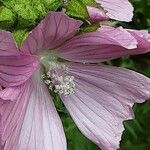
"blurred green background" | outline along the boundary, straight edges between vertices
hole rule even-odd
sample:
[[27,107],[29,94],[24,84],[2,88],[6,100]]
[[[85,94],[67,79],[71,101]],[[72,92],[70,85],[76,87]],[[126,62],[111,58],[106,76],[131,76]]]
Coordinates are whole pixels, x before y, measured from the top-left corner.
[[[26,36],[29,31],[36,26],[43,16],[50,10],[55,10],[60,9],[64,6],[61,0],[4,0],[0,0],[0,29],[8,30],[12,32],[19,46],[21,42]],[[147,101],[143,104],[136,104],[134,107],[135,115],[135,119],[131,121],[127,121],[124,123],[125,127],[125,131],[124,131],[120,147],[120,150],[150,150],[150,102]],[[67,112],[60,100],[59,97],[55,96],[54,100],[58,111],[60,115],[63,122],[68,142],[68,150],[98,150],[99,148],[92,143],[81,134]],[[135,15],[132,23],[119,23],[124,27],[136,29],[148,29],[150,32],[150,0],[131,0],[132,3],[135,9]],[[126,57],[114,60],[108,63],[112,65],[125,67],[134,70],[143,74],[150,77],[150,53],[138,56]],[[82,0],[70,0],[70,4],[66,6],[67,12],[70,15],[78,18],[85,19],[88,17],[85,7]],[[94,0],[85,0],[87,4]],[[77,8],[80,10],[78,12]],[[90,29],[93,29],[96,25],[95,26]]]

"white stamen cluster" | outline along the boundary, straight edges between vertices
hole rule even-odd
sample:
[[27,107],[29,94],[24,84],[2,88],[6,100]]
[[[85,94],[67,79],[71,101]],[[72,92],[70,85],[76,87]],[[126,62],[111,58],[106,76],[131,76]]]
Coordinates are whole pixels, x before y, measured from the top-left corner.
[[52,68],[46,73],[47,74],[42,76],[46,85],[47,85],[50,90],[55,92],[56,93],[60,94],[60,95],[64,94],[66,96],[74,93],[75,85],[74,81],[74,77],[69,75],[65,72],[67,72],[67,69],[64,70],[64,67],[63,70],[60,70],[60,67],[58,70],[53,68],[52,70]]
[[[60,83],[62,84],[59,84],[55,85],[55,90],[54,91],[55,93],[59,93],[61,95],[62,94],[67,95],[75,93],[74,92],[75,84],[73,80],[74,80],[74,77],[72,76],[64,76],[66,77],[62,78]],[[61,75],[60,79],[62,77]]]

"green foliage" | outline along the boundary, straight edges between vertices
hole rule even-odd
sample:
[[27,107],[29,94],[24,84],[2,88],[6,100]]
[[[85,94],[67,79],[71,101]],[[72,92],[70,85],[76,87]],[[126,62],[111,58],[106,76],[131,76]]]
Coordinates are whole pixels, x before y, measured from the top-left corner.
[[0,28],[4,28],[8,30],[17,30],[30,28],[30,27],[35,25],[48,11],[53,10],[57,10],[61,5],[62,7],[62,1],[60,0],[42,0],[42,3],[41,0],[0,0]]
[[65,7],[66,8],[66,12],[68,15],[82,19],[88,19],[89,17],[86,6],[88,5],[92,5],[94,2],[95,4],[94,0],[69,0],[69,1]]
[[19,48],[20,46],[22,43],[22,42],[25,38],[26,36],[27,38],[28,32],[25,30],[16,30],[18,31],[14,31],[13,34],[14,37]]
[[135,15],[133,21],[133,23],[131,23],[135,28],[142,29],[144,28],[145,30],[146,28],[150,29],[150,1],[148,0],[133,0],[133,2],[135,9]]
[[75,0],[77,1],[73,0],[70,0],[67,4],[65,8],[66,8],[66,13],[71,16],[83,19],[87,19],[89,17],[88,14],[86,7],[86,5],[81,1],[83,0]]
[[100,27],[99,24],[95,24],[89,25],[90,24],[86,24],[80,28],[80,33],[83,34],[81,33],[94,32],[95,31]]
[[14,16],[12,10],[7,8],[8,7],[0,6],[0,24],[1,28],[3,28],[10,27],[14,22]]
[[125,124],[126,130],[125,130],[123,135],[123,139],[121,143],[121,149],[124,150],[149,150],[150,146],[150,114],[150,103],[148,102],[147,102],[143,104],[139,104],[135,105],[134,109],[135,111],[135,119],[133,121],[129,121],[125,122]]

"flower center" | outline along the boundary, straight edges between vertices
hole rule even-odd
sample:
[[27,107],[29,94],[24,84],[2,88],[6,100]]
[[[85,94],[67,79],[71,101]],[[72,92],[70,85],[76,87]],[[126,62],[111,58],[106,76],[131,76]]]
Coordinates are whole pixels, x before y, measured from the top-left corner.
[[45,83],[48,87],[50,91],[52,91],[61,95],[64,94],[66,96],[74,93],[75,85],[74,81],[74,77],[70,75],[69,75],[67,66],[66,66],[64,62],[58,61],[58,57],[50,53],[48,54],[49,53],[40,56],[40,60],[41,64],[43,64],[46,69],[46,73],[42,75],[42,77]]

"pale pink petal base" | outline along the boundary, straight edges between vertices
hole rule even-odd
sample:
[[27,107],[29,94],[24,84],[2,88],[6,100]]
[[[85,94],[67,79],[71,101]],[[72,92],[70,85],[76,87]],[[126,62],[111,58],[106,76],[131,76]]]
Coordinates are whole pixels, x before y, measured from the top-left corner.
[[27,81],[23,86],[22,84],[20,94],[17,99],[16,102],[8,102],[3,105],[1,111],[2,109],[2,116],[1,120],[2,124],[2,143],[4,144],[5,150],[66,150],[66,142],[62,124],[58,115],[55,108],[46,86],[36,77],[33,78],[35,79]]
[[142,75],[132,71],[125,69],[118,68],[114,67],[105,66],[83,65],[73,64],[69,66],[69,73],[75,77],[75,82],[76,86],[75,93],[67,97],[61,96],[62,99],[65,105],[66,106],[75,122],[84,135],[86,136],[95,143],[103,150],[116,150],[119,146],[119,141],[121,140],[121,136],[124,129],[123,125],[123,121],[129,119],[133,118],[134,116],[132,109],[133,104],[137,102],[140,103],[144,102],[146,99],[150,98],[150,80]]

